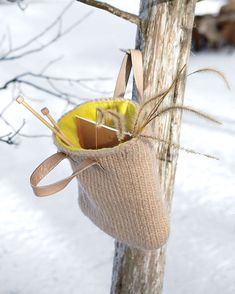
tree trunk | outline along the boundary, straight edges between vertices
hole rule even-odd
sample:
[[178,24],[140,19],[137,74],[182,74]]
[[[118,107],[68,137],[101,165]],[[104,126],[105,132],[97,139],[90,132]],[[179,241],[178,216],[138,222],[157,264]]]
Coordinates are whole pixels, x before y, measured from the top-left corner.
[[[162,0],[141,0],[140,9],[140,17],[145,20],[143,34],[137,33],[136,47],[141,49],[143,53],[144,71],[144,101],[167,89],[183,67],[187,63],[191,45],[191,38],[196,0],[176,0],[172,1]],[[158,294],[162,293],[164,274],[165,258],[166,246],[156,251],[147,252],[131,248],[116,241],[115,246],[111,294]],[[167,203],[170,213],[178,155],[178,151],[168,145],[156,144],[156,152],[160,158],[158,171],[161,188],[162,197]],[[154,135],[167,141],[177,143],[179,142],[181,119],[181,112],[174,111],[157,119],[153,126]],[[184,74],[180,78],[175,87],[165,100],[163,106],[175,105],[179,105],[183,103],[186,75]]]

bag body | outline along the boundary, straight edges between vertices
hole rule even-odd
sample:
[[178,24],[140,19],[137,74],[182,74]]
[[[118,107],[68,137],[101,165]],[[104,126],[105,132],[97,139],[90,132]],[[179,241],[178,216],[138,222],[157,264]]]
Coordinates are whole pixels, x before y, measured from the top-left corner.
[[[79,141],[74,135],[76,127],[74,121],[74,116],[78,114],[93,120],[98,106],[114,110],[128,118],[125,126],[126,130],[130,131],[132,120],[138,109],[138,104],[130,100],[121,98],[113,99],[92,100],[81,104],[67,113],[58,121],[58,125],[73,143],[73,148],[66,146],[58,137],[54,136],[54,142],[59,152],[42,163],[34,172],[31,177],[31,184],[37,197],[50,195],[62,189],[70,182],[72,178],[76,177],[79,185],[79,205],[83,213],[96,225],[102,230],[116,239],[132,247],[147,250],[157,249],[166,243],[169,233],[169,219],[166,206],[161,197],[160,189],[157,172],[158,159],[154,151],[153,141],[142,137],[137,137],[111,148],[105,148],[94,150],[80,149]],[[69,177],[56,183],[42,187],[37,187],[40,180],[56,166],[63,158],[68,158],[72,166],[73,174]],[[125,74],[125,82],[121,81],[114,91],[121,93],[124,89],[128,78]],[[127,72],[122,67],[119,76]],[[128,64],[123,62],[126,68]]]
[[157,172],[157,158],[153,151],[153,145],[150,140],[143,138],[134,138],[113,148],[106,148],[95,150],[68,150],[61,141],[55,140],[55,143],[59,151],[67,154],[74,172],[78,169],[79,165],[85,160],[95,161],[99,165],[93,165],[81,173],[78,178],[79,192],[79,204],[81,209],[86,216],[90,218],[92,222],[105,232],[115,238],[131,246],[149,250],[159,248],[165,243],[169,233],[169,223],[166,208],[161,200]]

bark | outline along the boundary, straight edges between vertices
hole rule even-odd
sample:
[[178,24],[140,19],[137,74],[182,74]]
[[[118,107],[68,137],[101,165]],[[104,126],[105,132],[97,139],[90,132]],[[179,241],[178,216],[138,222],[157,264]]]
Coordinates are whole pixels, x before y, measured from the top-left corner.
[[[143,53],[144,69],[144,101],[167,89],[188,60],[188,56],[190,51],[192,30],[196,0],[176,0],[172,1],[162,0],[141,0],[140,9],[140,16],[144,23],[142,25],[143,33],[137,32],[136,47],[141,49]],[[111,294],[158,294],[162,293],[166,252],[166,247],[150,252],[146,252],[131,248],[116,241],[115,246]],[[169,146],[159,144],[155,147],[159,158],[166,159],[159,161],[158,171],[161,188],[162,197],[167,203],[170,213],[178,155],[178,151]],[[179,144],[181,117],[181,111],[175,111],[163,116],[154,122],[153,129],[154,135],[173,143]],[[163,106],[179,105],[183,103],[183,99],[185,86],[185,74],[183,74],[173,90],[164,102]]]

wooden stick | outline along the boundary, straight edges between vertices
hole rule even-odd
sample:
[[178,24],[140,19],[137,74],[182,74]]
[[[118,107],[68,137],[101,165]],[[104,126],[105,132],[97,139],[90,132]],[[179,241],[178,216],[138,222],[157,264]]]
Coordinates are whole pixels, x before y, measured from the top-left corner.
[[53,125],[56,130],[60,133],[63,138],[63,141],[65,141],[69,142],[69,145],[72,146],[72,144],[68,138],[67,138],[63,132],[59,127],[56,121],[51,115],[48,108],[47,107],[43,107],[45,108],[41,109],[42,114],[46,116],[50,121]]
[[57,123],[54,119],[50,114],[49,109],[46,107],[45,107],[41,109],[41,113],[47,117],[51,122],[53,126],[54,126],[57,131],[62,132],[59,127]]
[[69,146],[70,146],[70,142],[68,142],[66,138],[63,138],[61,134],[49,123],[36,111],[26,102],[23,96],[18,96],[16,100],[18,103],[23,105],[35,116],[45,125],[56,135],[65,143]]

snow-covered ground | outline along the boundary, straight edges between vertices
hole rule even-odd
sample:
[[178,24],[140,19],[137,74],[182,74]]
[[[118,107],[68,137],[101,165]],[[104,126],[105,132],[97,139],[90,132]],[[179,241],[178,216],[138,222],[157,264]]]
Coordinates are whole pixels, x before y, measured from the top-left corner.
[[[190,71],[203,67],[212,67],[222,70],[227,76],[232,88],[230,93],[217,76],[207,73],[198,74],[188,78],[185,104],[190,105],[212,114],[225,122],[221,128],[195,118],[189,114],[184,116],[181,141],[182,146],[218,156],[221,161],[215,161],[180,151],[173,207],[171,236],[169,240],[164,294],[230,294],[235,293],[235,199],[235,159],[234,155],[235,145],[235,77],[235,54],[217,53],[207,53],[190,56]],[[20,147],[9,146],[0,142],[0,294],[78,294],[100,294],[109,293],[114,241],[98,229],[82,214],[77,205],[77,189],[75,181],[67,188],[55,196],[42,199],[34,197],[29,184],[29,177],[33,169],[45,158],[56,151],[50,138],[37,138],[31,139],[21,138]],[[112,91],[122,55],[118,48],[129,48],[134,46],[135,26],[103,12],[96,11],[72,33],[59,42],[40,53],[14,62],[1,63],[0,74],[1,84],[14,75],[29,70],[37,72],[51,59],[64,55],[62,60],[49,69],[49,73],[54,75],[76,77],[111,77],[113,80],[92,82],[89,86],[101,91]],[[14,46],[43,29],[59,13],[65,4],[63,1],[40,4],[38,0],[23,13],[16,6],[0,6],[0,25],[2,29],[8,24],[11,31]],[[48,133],[46,129],[20,106],[16,104],[5,114],[17,127],[25,117],[28,121],[23,133],[34,134]],[[47,105],[58,118],[65,106],[64,102],[26,87],[25,94],[36,99],[44,99],[44,102],[30,102],[38,109]],[[68,24],[91,9],[76,2],[64,21]],[[99,94],[70,85],[73,92],[77,89],[77,94],[81,97],[94,98]],[[63,164],[57,172],[49,178],[70,174],[69,164]],[[11,91],[0,91],[1,107],[7,104]],[[138,11],[138,1],[130,1],[130,11]],[[1,133],[4,131],[1,123]]]

